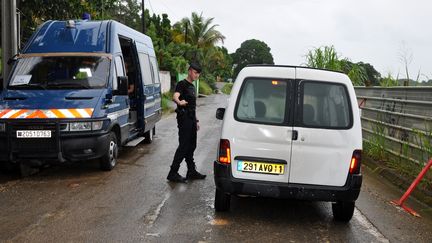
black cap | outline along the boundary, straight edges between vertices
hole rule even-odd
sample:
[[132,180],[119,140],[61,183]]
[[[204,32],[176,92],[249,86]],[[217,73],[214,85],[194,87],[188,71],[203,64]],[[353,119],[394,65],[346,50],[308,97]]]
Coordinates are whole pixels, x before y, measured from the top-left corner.
[[189,69],[191,68],[193,69],[199,73],[201,73],[202,69],[199,63],[193,62],[192,61],[189,65]]

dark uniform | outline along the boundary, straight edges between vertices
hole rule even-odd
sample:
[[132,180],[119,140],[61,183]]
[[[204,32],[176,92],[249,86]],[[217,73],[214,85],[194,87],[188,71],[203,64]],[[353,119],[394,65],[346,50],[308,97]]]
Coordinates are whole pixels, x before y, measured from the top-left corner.
[[184,158],[187,164],[188,172],[186,179],[204,179],[206,176],[197,172],[193,156],[195,150],[197,145],[197,129],[196,108],[196,95],[195,86],[186,80],[186,79],[179,82],[176,87],[175,92],[180,93],[179,100],[184,100],[188,102],[186,106],[177,106],[176,113],[178,127],[179,145],[175,153],[170,172],[168,176],[168,180],[175,181],[182,181],[185,179],[178,176],[178,171]]

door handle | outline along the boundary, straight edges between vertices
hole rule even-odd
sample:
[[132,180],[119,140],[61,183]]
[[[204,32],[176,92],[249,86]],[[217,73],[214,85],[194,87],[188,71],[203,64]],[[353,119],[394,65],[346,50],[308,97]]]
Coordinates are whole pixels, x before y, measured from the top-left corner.
[[292,139],[293,141],[298,139],[298,131],[297,130],[293,130],[292,133]]

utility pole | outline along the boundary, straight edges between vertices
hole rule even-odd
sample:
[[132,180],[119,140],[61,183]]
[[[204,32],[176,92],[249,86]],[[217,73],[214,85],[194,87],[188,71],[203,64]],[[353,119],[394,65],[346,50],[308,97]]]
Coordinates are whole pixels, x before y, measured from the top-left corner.
[[1,88],[6,87],[8,75],[9,75],[11,68],[7,63],[9,59],[18,53],[18,36],[17,23],[16,4],[16,0],[8,1],[2,1],[1,2],[2,11],[1,16],[2,14],[2,31],[1,35],[2,43],[2,73],[3,83],[1,84]]
[[145,35],[146,32],[145,21],[145,0],[142,0],[142,31]]

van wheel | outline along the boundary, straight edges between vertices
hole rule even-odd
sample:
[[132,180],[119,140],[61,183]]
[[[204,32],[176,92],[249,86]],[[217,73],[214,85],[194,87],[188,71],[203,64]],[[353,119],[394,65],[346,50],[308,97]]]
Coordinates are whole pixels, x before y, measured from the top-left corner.
[[339,202],[332,203],[332,206],[333,216],[336,221],[339,221],[346,222],[350,221],[353,215],[355,206],[355,202],[343,201],[337,201]]
[[228,211],[230,207],[230,205],[231,195],[228,194],[218,189],[216,189],[215,196],[215,210],[218,212]]
[[150,131],[145,132],[144,135],[145,139],[144,142],[148,144],[152,143],[153,139],[154,132],[155,130],[155,126],[154,128],[149,130]]
[[109,146],[106,153],[100,160],[100,166],[102,170],[107,171],[111,171],[115,166],[117,162],[118,152],[117,138],[115,133],[111,132],[109,136]]

